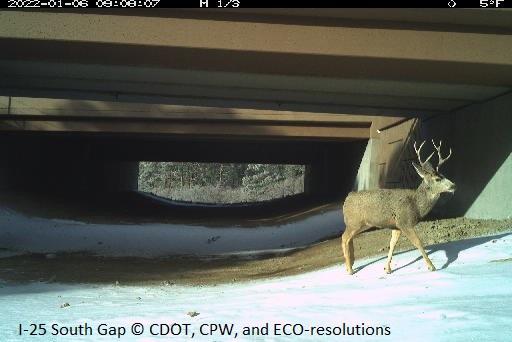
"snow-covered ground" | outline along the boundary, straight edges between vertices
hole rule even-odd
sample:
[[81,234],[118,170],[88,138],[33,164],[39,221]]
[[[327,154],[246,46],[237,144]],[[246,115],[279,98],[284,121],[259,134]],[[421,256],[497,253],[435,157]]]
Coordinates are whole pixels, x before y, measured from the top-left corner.
[[[448,243],[431,250],[431,261],[440,268],[450,261],[448,267],[429,273],[417,251],[398,253],[393,260],[395,272],[389,275],[383,273],[383,257],[356,261],[356,267],[363,266],[355,275],[349,277],[341,265],[297,276],[252,282],[198,287],[176,286],[128,286],[42,283],[16,284],[0,280],[0,341],[165,341],[170,340],[229,341],[233,340],[258,341],[406,340],[423,341],[510,341],[512,322],[512,234],[502,234],[497,236]],[[82,235],[84,231],[104,230],[96,225],[82,226],[52,244],[48,240],[60,238],[59,226],[79,223],[54,221],[54,228],[41,224],[41,219],[30,219],[30,232],[37,237],[21,236],[29,232],[23,225],[12,228],[22,217],[5,209],[0,216],[0,247],[17,246],[18,251],[45,247],[47,253],[66,242],[69,247],[83,248],[78,241],[98,238],[98,234]],[[142,239],[143,256],[162,254],[161,242],[143,234],[135,238]],[[104,250],[95,251],[116,254],[127,250],[117,248],[115,244]],[[102,232],[103,245],[109,245],[108,233]],[[218,252],[227,252],[224,248],[216,247]],[[228,240],[227,234],[216,241]],[[133,227],[112,227],[119,230]],[[6,227],[7,219],[11,225]]]
[[275,227],[248,228],[232,227],[215,228],[200,226],[189,226],[173,224],[91,224],[75,221],[34,217],[28,217],[0,205],[0,257],[2,248],[9,249],[9,254],[30,252],[37,253],[54,253],[64,251],[87,251],[94,254],[106,256],[125,256],[154,257],[189,254],[206,255],[232,253],[273,249],[301,247],[338,234],[344,229],[341,210],[330,211],[295,222]]

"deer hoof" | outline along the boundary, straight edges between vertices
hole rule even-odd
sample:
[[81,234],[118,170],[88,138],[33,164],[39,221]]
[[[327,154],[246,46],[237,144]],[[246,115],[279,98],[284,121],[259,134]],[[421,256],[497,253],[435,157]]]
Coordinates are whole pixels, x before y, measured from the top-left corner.
[[428,266],[429,271],[436,271],[436,267],[432,265],[430,266]]

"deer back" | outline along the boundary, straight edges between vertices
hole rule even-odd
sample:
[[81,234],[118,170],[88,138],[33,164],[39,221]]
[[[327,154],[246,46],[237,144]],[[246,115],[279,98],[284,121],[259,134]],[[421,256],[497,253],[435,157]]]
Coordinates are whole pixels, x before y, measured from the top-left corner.
[[355,192],[351,192],[347,197],[343,206],[343,213],[346,226],[373,226],[383,228],[395,228],[398,220],[416,221],[420,219],[420,209],[419,211],[416,195],[416,191],[411,189],[377,189],[375,190],[367,190]]

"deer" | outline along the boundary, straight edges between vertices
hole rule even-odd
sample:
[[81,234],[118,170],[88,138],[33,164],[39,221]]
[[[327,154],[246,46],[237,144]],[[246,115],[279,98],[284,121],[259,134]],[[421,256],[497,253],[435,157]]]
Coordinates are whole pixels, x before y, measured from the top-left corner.
[[356,235],[373,227],[391,229],[391,237],[385,270],[389,275],[392,271],[390,265],[395,247],[402,232],[420,252],[430,271],[436,271],[435,267],[424,250],[423,245],[416,233],[415,227],[421,219],[430,212],[440,197],[441,193],[454,193],[456,188],[454,183],[442,175],[439,171],[440,166],[448,160],[452,154],[451,147],[449,154],[443,158],[441,152],[441,139],[438,146],[431,140],[438,155],[438,163],[435,170],[429,161],[436,151],[430,154],[425,161],[422,161],[420,153],[425,141],[422,142],[418,149],[414,141],[414,147],[419,163],[412,162],[413,167],[423,180],[417,189],[382,189],[353,191],[348,194],[343,204],[343,214],[346,227],[342,235],[342,248],[345,260],[345,264],[348,274],[353,275],[354,254],[353,239]]

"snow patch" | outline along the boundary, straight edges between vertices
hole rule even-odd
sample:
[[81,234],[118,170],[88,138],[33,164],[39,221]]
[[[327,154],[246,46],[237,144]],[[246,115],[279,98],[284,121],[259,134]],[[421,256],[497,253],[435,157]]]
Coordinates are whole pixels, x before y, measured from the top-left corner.
[[283,250],[302,247],[333,236],[340,234],[344,227],[341,210],[334,210],[299,221],[278,226],[253,228],[225,227],[218,228],[172,224],[88,224],[77,221],[24,216],[18,213],[0,208],[0,249],[9,249],[10,252],[29,253],[86,252],[101,256],[118,257],[132,256],[149,258],[176,255],[211,255],[241,253],[248,253],[254,251]]
[[[75,327],[86,323],[93,328],[93,336],[55,337],[54,341],[90,341],[103,340],[96,330],[102,325],[126,328],[126,334],[119,339],[113,338],[105,340],[136,341],[162,341],[172,336],[151,336],[150,329],[155,324],[189,324],[190,333],[195,333],[194,340],[205,341],[232,341],[234,335],[221,335],[219,331],[207,336],[210,323],[232,326],[240,341],[310,341],[347,339],[371,341],[394,340],[451,341],[468,341],[472,340],[501,341],[508,340],[512,323],[512,275],[510,262],[488,262],[498,256],[511,255],[512,234],[503,234],[485,243],[465,245],[465,241],[448,243],[443,247],[450,253],[456,251],[459,256],[448,268],[434,272],[428,272],[420,259],[390,275],[384,274],[380,257],[357,261],[361,265],[368,265],[353,276],[348,276],[341,265],[314,272],[283,278],[214,286],[152,286],[68,285],[49,283],[12,284],[0,281],[0,303],[3,315],[0,321],[0,336],[2,341],[21,341],[34,339],[25,332],[19,335],[19,326],[30,328],[30,323],[44,323],[49,330],[53,323],[61,327]],[[341,332],[343,328],[364,327],[366,332],[376,331],[378,327],[389,329],[390,335],[341,336],[312,334],[313,326]],[[245,327],[269,327],[268,335],[245,337],[243,333]],[[286,323],[309,329],[298,336],[285,336],[283,329]],[[417,258],[417,250],[396,255],[398,264]],[[143,335],[135,336],[129,329],[138,322],[145,328]],[[191,339],[183,334],[171,338],[181,341]]]
[[[136,341],[189,340],[192,335],[164,336],[151,335],[152,328],[178,323],[183,327],[187,324],[196,341],[232,341],[235,335],[221,335],[218,330],[207,336],[211,324],[228,325],[241,341],[327,341],[348,339],[370,341],[397,340],[448,341],[508,341],[512,324],[512,262],[512,232],[495,236],[453,242],[432,246],[427,251],[439,271],[429,273],[417,251],[397,253],[393,259],[393,273],[388,275],[383,272],[384,257],[356,260],[357,274],[349,276],[342,265],[291,277],[211,286],[139,286],[42,283],[14,284],[0,279],[0,305],[2,312],[0,323],[0,341],[33,341],[35,337],[29,335],[33,324],[44,324],[46,335],[40,339],[56,341],[96,341],[101,340]],[[338,234],[342,227],[341,212],[334,211],[306,219],[300,222],[271,228],[215,228],[152,224],[138,225],[105,225],[27,217],[0,207],[0,256],[6,257],[14,252],[54,253],[61,251],[86,251],[107,256],[143,256],[152,257],[173,254],[212,254],[239,253],[249,256],[257,250],[296,248],[313,242],[325,236]],[[92,336],[52,336],[54,324],[63,327],[91,326]],[[100,327],[125,328],[125,336],[110,338],[99,335]],[[244,327],[269,327],[268,335],[243,336]],[[339,333],[364,329],[366,335],[346,336],[325,335],[328,330]],[[300,336],[287,336],[291,326],[285,330],[285,323],[299,327]],[[136,323],[144,328],[142,335],[135,335],[132,329]],[[374,335],[376,331],[390,331],[388,335]]]

